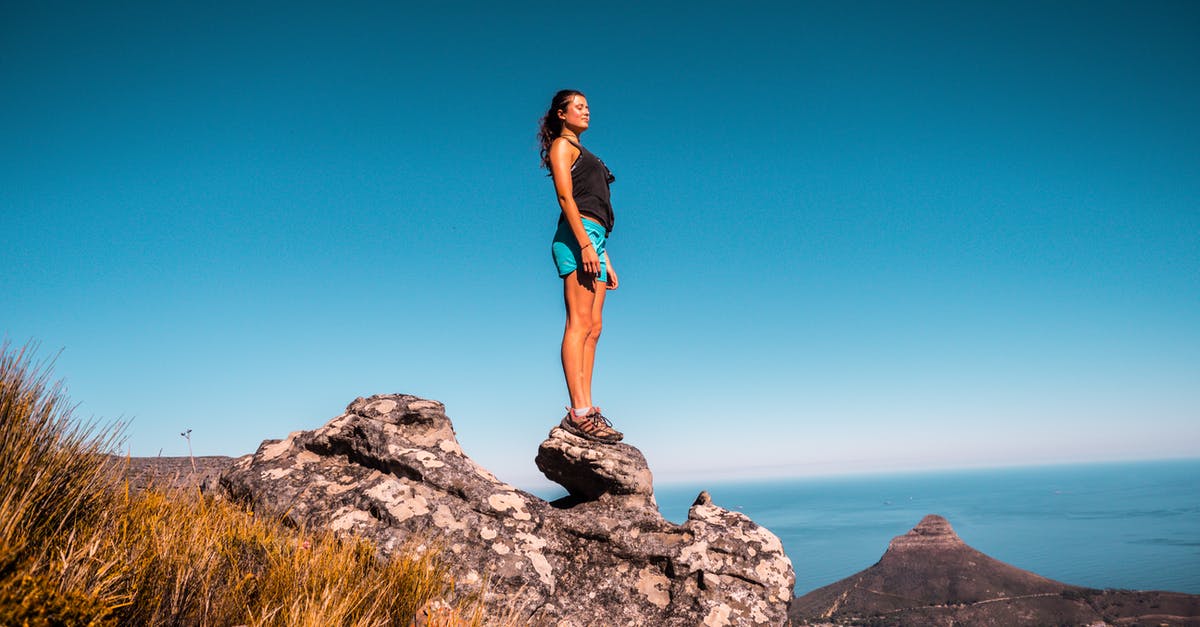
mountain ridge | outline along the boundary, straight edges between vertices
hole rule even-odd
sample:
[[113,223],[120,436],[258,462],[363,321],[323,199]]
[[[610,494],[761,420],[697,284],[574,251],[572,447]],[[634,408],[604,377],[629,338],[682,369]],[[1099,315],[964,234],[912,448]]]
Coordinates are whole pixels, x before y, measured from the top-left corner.
[[924,517],[912,530],[893,539],[879,561],[865,570],[795,598],[788,612],[794,625],[892,625],[898,627],[1045,625],[1108,625],[1145,624],[1179,626],[1200,626],[1200,595],[1159,591],[1100,590],[1058,582],[994,559],[962,542],[946,518],[932,513]]

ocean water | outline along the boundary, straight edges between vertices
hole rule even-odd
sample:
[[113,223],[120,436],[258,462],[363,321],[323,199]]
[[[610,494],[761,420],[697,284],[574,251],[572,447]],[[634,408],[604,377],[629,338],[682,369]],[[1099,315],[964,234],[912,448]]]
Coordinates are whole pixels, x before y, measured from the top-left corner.
[[908,531],[927,514],[942,514],[966,543],[996,559],[1055,580],[1089,587],[1172,591],[1200,594],[1200,460],[1188,460],[865,476],[657,486],[655,495],[665,518],[680,523],[701,488],[709,491],[717,505],[744,513],[779,536],[796,570],[798,596],[853,574],[876,563],[892,538]]

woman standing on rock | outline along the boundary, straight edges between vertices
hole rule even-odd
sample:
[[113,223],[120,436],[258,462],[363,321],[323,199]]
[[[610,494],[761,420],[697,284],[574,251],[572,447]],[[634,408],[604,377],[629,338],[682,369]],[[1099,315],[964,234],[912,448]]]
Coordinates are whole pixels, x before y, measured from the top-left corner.
[[552,242],[552,254],[563,284],[566,315],[561,357],[571,404],[560,426],[571,433],[601,442],[617,442],[623,437],[592,403],[591,386],[595,352],[602,325],[602,312],[606,291],[618,289],[618,279],[605,248],[607,237],[613,227],[613,212],[610,201],[609,184],[615,179],[603,162],[580,144],[580,135],[589,128],[590,114],[585,94],[574,90],[562,90],[555,95],[540,125],[541,165],[550,170],[560,210],[558,227]]

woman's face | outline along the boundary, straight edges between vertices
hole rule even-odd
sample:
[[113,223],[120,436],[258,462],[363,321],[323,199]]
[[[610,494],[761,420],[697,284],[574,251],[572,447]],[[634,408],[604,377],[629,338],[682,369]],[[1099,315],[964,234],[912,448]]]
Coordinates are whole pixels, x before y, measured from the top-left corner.
[[559,111],[559,116],[563,121],[564,127],[571,130],[577,134],[582,132],[588,128],[590,118],[590,114],[587,101],[584,96],[576,94],[571,99],[571,100],[565,109]]

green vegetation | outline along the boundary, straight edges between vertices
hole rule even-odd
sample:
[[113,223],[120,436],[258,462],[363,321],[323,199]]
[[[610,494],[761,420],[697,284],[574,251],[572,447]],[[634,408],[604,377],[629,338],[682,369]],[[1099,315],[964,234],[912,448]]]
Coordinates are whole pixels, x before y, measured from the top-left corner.
[[[161,489],[131,490],[124,479],[124,462],[111,454],[120,444],[120,428],[75,421],[60,385],[49,383],[49,367],[32,364],[28,347],[15,351],[6,343],[0,347],[0,624],[38,626],[185,625],[312,626],[343,625],[408,625],[423,607],[450,594],[453,587],[437,551],[406,551],[388,561],[380,558],[371,543],[322,531],[290,528],[274,517],[257,515],[233,503],[191,491]],[[422,612],[428,625],[477,625],[482,621],[478,604]]]

